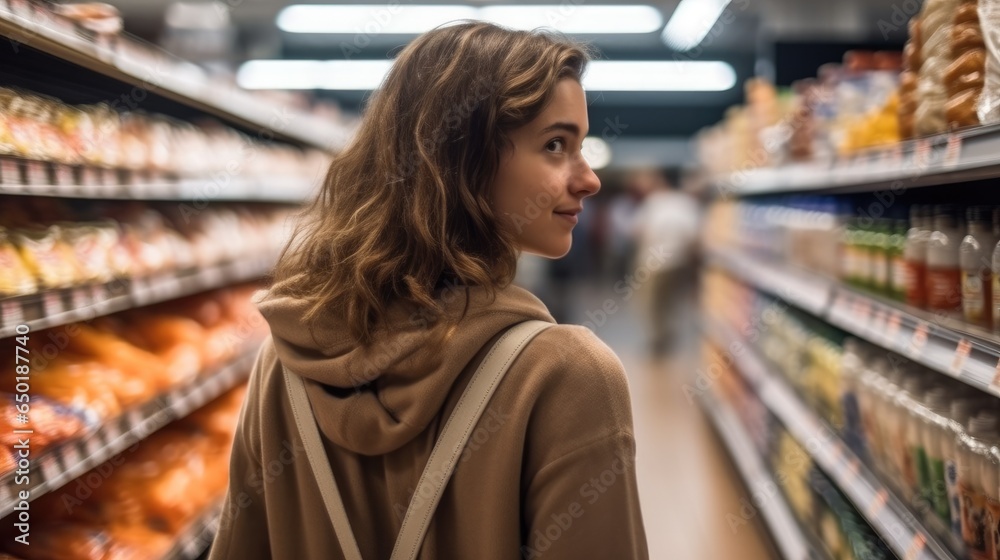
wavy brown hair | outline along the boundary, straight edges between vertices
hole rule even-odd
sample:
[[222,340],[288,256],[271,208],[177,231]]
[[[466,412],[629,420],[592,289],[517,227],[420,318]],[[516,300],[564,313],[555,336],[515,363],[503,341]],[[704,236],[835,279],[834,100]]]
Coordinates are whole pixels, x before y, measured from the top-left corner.
[[535,119],[551,100],[557,82],[566,77],[579,81],[589,58],[586,48],[559,35],[542,31],[513,31],[492,24],[476,22],[438,28],[422,35],[404,48],[381,86],[372,96],[354,140],[331,164],[318,197],[305,210],[273,273],[275,292],[308,300],[307,324],[330,312],[346,317],[350,334],[363,344],[370,342],[390,303],[401,299],[435,315],[442,310],[434,294],[443,281],[487,287],[491,295],[514,279],[519,248],[492,206],[492,186],[505,151],[510,149],[509,133]]

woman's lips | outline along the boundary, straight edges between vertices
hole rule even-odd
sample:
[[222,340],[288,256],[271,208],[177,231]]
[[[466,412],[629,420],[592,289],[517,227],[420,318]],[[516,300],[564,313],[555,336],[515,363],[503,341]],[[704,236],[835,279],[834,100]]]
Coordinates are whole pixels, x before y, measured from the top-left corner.
[[554,212],[554,214],[566,220],[572,224],[578,223],[578,219],[577,212]]

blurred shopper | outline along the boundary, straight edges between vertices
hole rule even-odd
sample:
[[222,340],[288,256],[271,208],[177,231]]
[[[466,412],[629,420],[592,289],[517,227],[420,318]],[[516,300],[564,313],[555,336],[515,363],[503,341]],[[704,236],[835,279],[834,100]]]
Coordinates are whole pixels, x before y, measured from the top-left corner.
[[613,197],[607,211],[607,241],[608,251],[609,277],[616,280],[624,278],[632,267],[632,261],[636,251],[635,224],[635,217],[640,206],[643,194],[633,181],[626,180],[624,184],[624,192]]
[[[557,259],[569,251],[572,231],[585,199],[597,192],[601,184],[580,153],[588,128],[587,103],[579,81],[587,62],[586,50],[562,37],[542,32],[511,31],[485,23],[462,23],[425,33],[403,50],[372,100],[355,139],[332,163],[320,195],[311,203],[275,271],[271,287],[255,299],[273,334],[255,363],[232,454],[230,487],[210,559],[328,560],[333,559],[515,560],[648,559],[634,467],[635,448],[628,386],[621,362],[592,332],[581,326],[555,325],[545,306],[528,291],[511,285],[520,251]],[[462,401],[474,372],[509,329],[530,319],[548,327],[527,343],[491,396],[479,401],[488,406],[466,444],[444,449],[434,447]],[[443,455],[457,463],[453,474],[431,468],[429,481],[444,480],[443,493],[426,492],[421,473]],[[411,535],[424,520],[427,529],[406,549],[393,552],[397,534]],[[429,505],[430,514],[413,520],[408,513]]]
[[637,242],[636,263],[649,269],[649,289],[644,290],[648,304],[644,306],[648,313],[650,348],[653,354],[660,355],[670,350],[678,337],[681,324],[685,318],[683,305],[692,297],[694,261],[699,229],[699,204],[693,197],[678,191],[662,172],[655,170],[645,170],[633,174],[630,178],[632,188],[643,195],[643,201],[635,217],[635,235]]

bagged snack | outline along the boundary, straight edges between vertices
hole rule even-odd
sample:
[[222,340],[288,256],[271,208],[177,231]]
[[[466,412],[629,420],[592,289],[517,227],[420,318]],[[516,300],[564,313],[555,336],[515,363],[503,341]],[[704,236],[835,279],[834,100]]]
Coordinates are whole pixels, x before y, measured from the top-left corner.
[[977,8],[977,0],[963,0],[954,16],[951,34],[951,53],[954,61],[946,69],[944,77],[949,97],[945,107],[945,115],[949,128],[954,128],[979,124],[977,112],[978,100],[984,84],[985,52]]
[[0,226],[0,298],[29,294],[36,292],[38,288],[35,276],[23,260],[17,248],[9,237],[7,231]]
[[978,4],[978,13],[982,36],[985,44],[986,59],[985,64],[985,76],[983,89],[977,104],[977,115],[981,123],[985,124],[994,123],[1000,121],[1000,0],[980,0]]
[[926,0],[919,15],[923,42],[921,50],[922,62],[918,76],[917,87],[917,105],[914,123],[914,131],[917,136],[934,134],[946,130],[945,106],[949,100],[945,79],[945,73],[953,60],[951,45],[951,38],[954,15],[959,5],[959,0]]

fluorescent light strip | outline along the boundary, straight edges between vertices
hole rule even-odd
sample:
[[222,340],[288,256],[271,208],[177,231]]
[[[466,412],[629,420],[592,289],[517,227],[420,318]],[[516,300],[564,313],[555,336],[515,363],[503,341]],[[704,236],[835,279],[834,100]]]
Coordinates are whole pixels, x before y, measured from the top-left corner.
[[727,7],[731,0],[681,0],[664,28],[661,37],[664,43],[675,50],[683,52],[692,49],[701,43]]
[[625,91],[636,92],[727,91],[736,85],[736,73],[730,64],[719,61],[593,61],[588,64],[583,80],[583,87],[589,91]]
[[[675,92],[688,91],[727,91],[736,85],[736,73],[729,64],[719,61],[594,61],[589,64],[583,80],[583,88],[589,91]],[[332,61],[254,60],[243,63],[236,76],[240,86],[249,89],[287,89],[372,90],[379,86],[392,65],[392,60],[338,60]]]
[[663,25],[661,12],[654,7],[645,5],[589,6],[568,3],[561,5],[531,5],[476,7],[465,5],[388,5],[376,4],[354,5],[291,5],[281,10],[276,21],[280,30],[292,33],[354,34],[361,35],[396,34],[420,34],[441,25],[466,20],[488,21],[516,29],[530,30],[541,27],[549,27],[568,34],[622,34],[655,32]]

